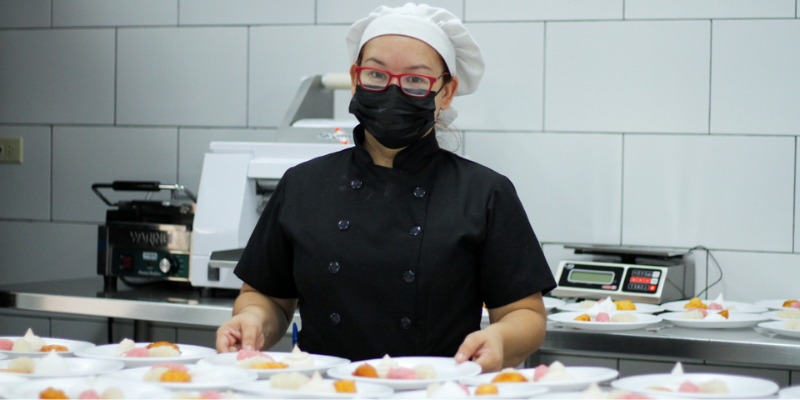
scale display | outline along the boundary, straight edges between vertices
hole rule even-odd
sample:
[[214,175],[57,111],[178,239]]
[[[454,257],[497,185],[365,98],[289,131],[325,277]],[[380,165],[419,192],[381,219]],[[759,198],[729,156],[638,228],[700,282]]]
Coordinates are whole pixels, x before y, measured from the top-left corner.
[[665,293],[667,278],[670,268],[675,269],[675,267],[638,264],[628,264],[605,262],[583,261],[571,261],[563,260],[559,265],[557,276],[558,287],[553,291],[553,295],[565,297],[600,298],[611,296],[616,299],[627,299],[650,302],[661,302]]

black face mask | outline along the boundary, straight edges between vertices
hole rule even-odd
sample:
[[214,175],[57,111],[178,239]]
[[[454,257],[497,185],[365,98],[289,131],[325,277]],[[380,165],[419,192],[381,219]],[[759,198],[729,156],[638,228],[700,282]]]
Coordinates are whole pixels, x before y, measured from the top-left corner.
[[435,98],[438,92],[431,92],[425,97],[414,97],[406,95],[398,85],[391,85],[383,91],[369,91],[358,85],[350,103],[349,110],[378,142],[389,149],[398,149],[411,145],[427,133],[435,123]]

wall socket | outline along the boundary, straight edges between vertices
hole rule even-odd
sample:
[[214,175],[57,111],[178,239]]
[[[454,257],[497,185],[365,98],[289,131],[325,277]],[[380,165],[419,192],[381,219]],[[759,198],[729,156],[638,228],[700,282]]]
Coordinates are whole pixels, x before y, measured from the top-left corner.
[[12,163],[21,164],[23,160],[23,137],[0,137],[0,163]]

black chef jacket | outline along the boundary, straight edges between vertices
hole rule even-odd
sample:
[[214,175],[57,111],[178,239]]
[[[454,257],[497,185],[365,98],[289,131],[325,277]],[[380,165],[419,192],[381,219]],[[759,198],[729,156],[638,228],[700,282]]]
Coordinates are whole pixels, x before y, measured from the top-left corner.
[[427,355],[453,357],[467,334],[480,329],[482,303],[493,309],[555,287],[555,281],[512,183],[505,177],[485,167],[439,148],[434,132],[398,153],[391,168],[377,166],[362,145],[365,136],[360,125],[354,132],[356,146],[306,162],[287,170],[269,201],[234,272],[238,277],[263,294],[278,298],[297,298],[302,321],[297,344],[305,351],[359,360],[391,356]]

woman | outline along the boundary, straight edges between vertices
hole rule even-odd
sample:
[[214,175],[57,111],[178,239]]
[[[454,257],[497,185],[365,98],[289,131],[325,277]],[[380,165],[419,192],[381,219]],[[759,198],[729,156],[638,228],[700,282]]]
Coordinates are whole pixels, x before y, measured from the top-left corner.
[[[287,171],[269,202],[234,273],[245,282],[234,306],[234,316],[218,329],[217,346],[220,352],[273,346],[285,333],[298,304],[303,322],[297,343],[305,351],[357,360],[393,356],[422,355],[453,356],[460,362],[473,359],[487,372],[521,364],[544,340],[546,316],[541,296],[556,285],[511,182],[502,175],[439,148],[433,126],[436,121],[451,120],[455,114],[450,106],[454,96],[474,92],[483,73],[483,60],[478,47],[457,18],[443,9],[410,4],[399,8],[382,7],[352,26],[348,39],[353,64],[350,69],[353,97],[349,108],[361,124],[354,129],[355,147],[306,162]],[[481,331],[482,303],[488,307],[491,325]]]

